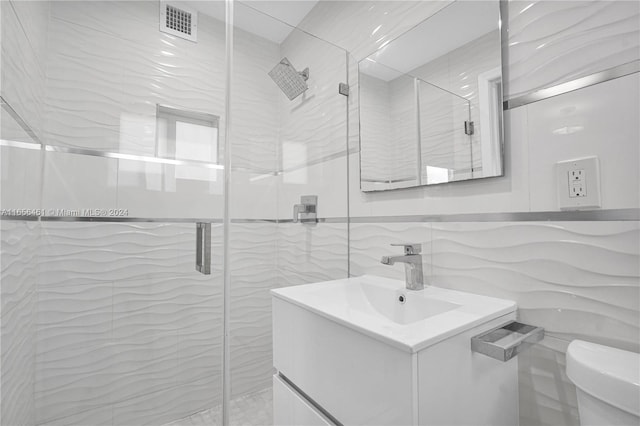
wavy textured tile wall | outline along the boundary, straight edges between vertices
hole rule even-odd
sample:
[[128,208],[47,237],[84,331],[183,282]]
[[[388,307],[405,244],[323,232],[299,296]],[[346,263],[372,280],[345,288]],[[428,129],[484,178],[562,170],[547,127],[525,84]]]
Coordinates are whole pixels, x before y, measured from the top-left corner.
[[281,59],[280,46],[274,43],[239,29],[234,29],[234,54],[231,109],[232,118],[237,125],[232,127],[232,157],[234,166],[254,170],[274,171],[278,169],[278,145],[280,112],[279,107],[282,95],[277,85],[273,82],[268,73]]
[[287,57],[296,68],[301,70],[309,66],[310,71],[307,91],[291,102],[282,93],[278,96],[280,103],[280,119],[279,123],[280,139],[280,154],[281,166],[285,169],[304,165],[310,162],[320,160],[330,155],[346,151],[346,130],[344,126],[347,114],[345,97],[337,92],[338,84],[346,81],[346,52],[341,49],[295,29],[281,44],[281,55]]
[[214,225],[212,275],[204,276],[194,270],[195,226],[190,224],[144,223],[66,223],[47,222],[42,225],[42,242],[39,256],[42,273],[39,277],[35,371],[36,378],[35,389],[37,423],[71,424],[84,418],[93,423],[136,424],[158,424],[180,418],[219,403],[221,397],[222,293],[220,247],[221,225]]
[[428,171],[424,170],[427,166],[448,169],[450,174],[457,170],[463,171],[470,169],[472,156],[471,138],[464,133],[463,123],[469,119],[469,102],[427,84],[420,84],[420,139],[423,170],[423,175],[426,174],[428,183],[430,177]]
[[38,136],[42,137],[43,102],[46,77],[45,73],[44,58],[46,54],[47,38],[47,20],[50,4],[46,2],[36,2],[4,1],[0,6],[2,10],[2,32],[0,54],[2,58],[1,95],[33,130]]
[[298,26],[302,29],[347,50],[359,60],[363,59],[381,46],[398,37],[425,19],[448,5],[449,1],[430,2],[416,1],[399,2],[395,1],[370,1],[320,1],[302,21]]
[[394,161],[392,167],[392,173],[393,179],[406,179],[410,177],[416,177],[418,172],[416,156],[417,150],[416,142],[417,138],[417,119],[415,101],[415,90],[414,79],[407,76],[402,76],[390,82],[390,98],[391,138],[392,142],[390,150],[393,154]]
[[230,317],[231,389],[233,397],[261,390],[271,385],[272,358],[271,353],[271,303],[269,290],[278,286],[277,279],[277,235],[278,229],[276,223],[250,223],[246,224],[231,224],[230,250],[231,284],[230,295]]
[[[360,112],[363,125],[360,130],[364,153],[361,164],[362,172],[362,178],[376,181],[385,180],[397,181],[404,180],[398,185],[408,185],[407,179],[416,180],[417,173],[416,150],[417,130],[415,102],[414,79],[405,75],[389,81],[381,80],[364,74],[358,78],[361,85]],[[369,183],[367,187],[376,188],[375,183]]]
[[35,329],[36,297],[37,259],[39,224],[35,222],[17,222],[1,221],[0,226],[1,239],[0,262],[1,271],[0,276],[0,327],[1,351],[0,355],[1,405],[1,424],[10,426],[15,425],[34,425],[35,404],[33,392],[34,386]]
[[362,179],[378,180],[382,179],[387,180],[392,179],[391,164],[388,160],[390,153],[392,128],[390,118],[389,84],[385,81],[362,73],[359,77],[360,91],[360,118],[365,125],[360,130],[360,137],[364,147],[364,154],[361,159],[361,167]]
[[326,223],[312,226],[290,223],[283,223],[278,225],[278,287],[283,287],[347,277],[348,259],[348,233],[346,224],[330,224]]
[[231,320],[230,325],[231,357],[231,374],[232,396],[237,396],[258,391],[271,386],[272,366],[271,289],[286,286],[347,277],[347,229],[345,224],[322,224],[315,226],[295,224],[250,223],[246,224],[232,224],[231,233]]
[[[129,424],[163,423],[220,403],[221,306],[220,253],[221,227],[214,228],[214,279],[193,274],[193,226],[165,224],[120,224],[46,223],[40,256],[45,273],[40,277],[41,295],[38,316],[38,352],[36,360],[36,399],[38,423],[67,424],[78,422]],[[149,155],[155,151],[155,103],[221,114],[224,66],[224,26],[201,16],[198,45],[160,34],[149,2],[127,2],[108,8],[103,2],[75,7],[73,2],[58,2],[52,16],[52,45],[49,57],[51,71],[48,104],[49,136],[52,143]],[[279,167],[277,139],[306,143],[303,157],[287,156],[287,167],[345,150],[347,141],[342,124],[346,119],[345,99],[335,92],[340,75],[346,75],[344,52],[300,33],[283,48],[238,30],[235,35],[234,81],[232,111],[237,124],[233,131],[234,166],[271,171]],[[276,231],[273,223],[232,227],[231,352],[232,391],[235,396],[271,385],[270,289],[278,285]],[[129,208],[133,216],[207,216],[216,210],[214,194],[221,194],[220,177],[206,188],[201,182],[172,179],[173,168],[158,168],[121,159],[114,174],[111,166],[91,189],[120,207]],[[292,112],[285,123],[277,106],[279,91],[266,74],[282,55],[312,68],[311,91],[305,105],[281,104]],[[84,176],[95,172],[96,167],[64,166],[76,157],[68,156],[47,168],[59,174],[57,186],[68,192],[61,196],[46,187],[47,203],[76,204],[94,200],[65,175]],[[318,261],[310,278],[302,272],[289,281],[311,281],[333,275],[333,265],[325,272]],[[180,194],[206,194],[198,210],[209,214],[192,214],[191,199],[180,200]],[[340,276],[346,276],[346,238],[342,246]],[[279,128],[286,128],[286,136],[279,135]]]
[[351,269],[353,275],[370,273],[404,279],[403,268],[391,268],[379,264],[379,256],[390,253],[387,244],[408,238],[421,240],[426,248],[425,274],[428,281],[437,286],[515,300],[519,307],[519,320],[544,327],[548,337],[524,357],[520,366],[521,422],[528,425],[576,424],[575,390],[564,374],[564,353],[570,340],[578,338],[637,351],[640,347],[640,222],[547,222],[443,223],[351,224]]
[[121,2],[118,7],[112,7],[109,2],[98,2],[78,7],[72,1],[55,3],[50,24],[51,47],[47,59],[47,97],[46,122],[47,138],[50,144],[149,155],[154,155],[156,127],[155,121],[156,103],[189,110],[205,112],[221,117],[221,127],[224,128],[224,60],[215,60],[224,57],[224,24],[202,15],[200,19],[198,43],[193,43],[158,31],[157,5],[145,1]]
[[402,254],[400,247],[393,247],[389,244],[406,243],[422,243],[423,267],[426,276],[430,275],[430,264],[428,260],[431,249],[431,230],[428,225],[421,223],[407,223],[397,224],[393,223],[365,224],[351,223],[350,243],[351,275],[356,276],[369,274],[404,280],[405,275],[403,265],[384,265],[380,263],[381,257],[396,254]]
[[[4,425],[21,425],[30,426],[35,424],[34,378],[36,293],[38,224],[33,222],[4,222],[0,223],[1,244],[0,257],[0,367],[0,423]],[[43,2],[26,2],[6,1],[1,3],[1,37],[0,56],[2,63],[1,83],[2,97],[32,129],[38,137],[42,135],[43,98],[45,78],[43,60],[46,48],[47,16],[50,4]],[[40,154],[36,151],[2,147],[2,157],[1,204],[3,209],[39,207],[39,186]],[[2,113],[0,134],[3,139],[33,142],[3,109]]]
[[506,98],[512,98],[610,68],[625,63],[640,59],[640,29],[637,24],[640,17],[640,5],[633,1],[546,1],[522,2],[510,0],[509,4],[508,35],[508,68],[509,74]]
[[496,224],[433,224],[433,280],[440,285],[470,291],[474,289],[510,298],[518,302],[521,320],[544,326],[549,335],[567,340],[581,336],[602,343],[639,351],[640,315],[639,251],[640,231],[638,223],[622,222],[508,223]]
[[[46,45],[47,16],[50,3],[6,1],[0,4],[1,12],[1,44],[0,58],[2,62],[1,85],[3,98],[8,104],[33,131],[36,136],[42,137],[42,123],[44,88],[44,60]],[[2,187],[0,204],[3,209],[34,209],[40,207],[41,156],[39,151],[2,146],[0,152],[2,174],[0,181]],[[0,113],[0,139],[31,143],[36,142],[8,112],[3,107]]]
[[[224,23],[203,14],[199,15],[198,42],[194,43],[159,32],[157,18],[157,4],[142,1],[118,3],[123,7],[109,7],[101,2],[75,8],[72,2],[59,2],[53,10],[52,28],[54,48],[49,56],[48,125],[51,140],[58,144],[150,155],[154,155],[156,140],[156,104],[215,114],[220,118],[219,153],[222,157],[225,120],[224,107],[225,63],[224,59],[225,45]],[[277,153],[276,148],[278,112],[277,103],[278,90],[266,74],[279,61],[278,45],[238,29],[234,34],[235,54],[233,67],[241,72],[234,73],[232,111],[237,122],[252,123],[246,126],[236,126],[233,130],[234,166],[260,170],[272,170],[276,167]]]

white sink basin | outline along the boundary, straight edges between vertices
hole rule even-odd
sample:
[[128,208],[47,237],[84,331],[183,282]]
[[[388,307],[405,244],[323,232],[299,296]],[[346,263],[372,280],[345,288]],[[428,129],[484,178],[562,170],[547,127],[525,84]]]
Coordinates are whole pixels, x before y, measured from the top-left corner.
[[273,296],[314,312],[333,321],[410,352],[417,352],[447,338],[516,310],[516,302],[429,286],[420,291],[406,290],[404,281],[365,275],[358,277],[272,290]]
[[357,309],[363,312],[376,313],[397,324],[411,324],[460,307],[461,305],[448,301],[429,297],[434,291],[409,291],[393,286],[387,286],[375,279],[357,281],[343,288],[348,294],[348,300],[352,309]]

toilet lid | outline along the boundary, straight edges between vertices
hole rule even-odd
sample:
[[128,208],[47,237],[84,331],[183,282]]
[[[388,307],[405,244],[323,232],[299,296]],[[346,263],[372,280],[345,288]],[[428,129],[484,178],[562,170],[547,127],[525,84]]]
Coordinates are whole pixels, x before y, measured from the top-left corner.
[[640,354],[574,339],[570,344],[567,350],[567,375],[577,387],[595,397],[629,413],[640,416]]

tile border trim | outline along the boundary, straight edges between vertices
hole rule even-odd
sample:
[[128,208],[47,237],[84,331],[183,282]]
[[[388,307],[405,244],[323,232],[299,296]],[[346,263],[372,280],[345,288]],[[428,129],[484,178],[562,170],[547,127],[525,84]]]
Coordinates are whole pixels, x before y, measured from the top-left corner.
[[505,111],[539,101],[604,82],[621,77],[640,72],[640,60],[636,60],[602,71],[553,86],[537,90],[527,94],[504,101],[503,108]]
[[[424,223],[433,222],[514,222],[569,221],[640,221],[640,208],[595,210],[583,211],[564,211],[485,213],[422,215],[368,216],[350,217],[327,217],[318,219],[318,223],[412,223],[420,222]],[[172,218],[150,217],[112,217],[90,216],[45,216],[29,215],[21,216],[1,215],[0,220],[19,221],[64,222],[150,223],[193,223],[200,222],[222,224],[224,219],[218,218]],[[293,223],[293,219],[245,218],[233,218],[229,220],[232,224],[247,223],[268,223],[272,224]],[[308,224],[303,226],[314,226]]]

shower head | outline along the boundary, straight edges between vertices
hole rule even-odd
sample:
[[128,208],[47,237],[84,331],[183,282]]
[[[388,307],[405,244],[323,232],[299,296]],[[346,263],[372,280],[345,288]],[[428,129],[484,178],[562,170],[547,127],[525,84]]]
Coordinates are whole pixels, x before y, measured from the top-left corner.
[[285,56],[268,74],[290,100],[294,99],[308,89],[306,82],[309,77],[309,69],[307,68],[301,72],[297,71]]

